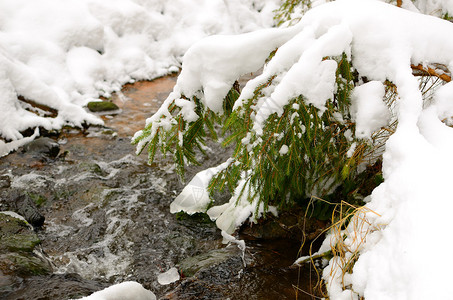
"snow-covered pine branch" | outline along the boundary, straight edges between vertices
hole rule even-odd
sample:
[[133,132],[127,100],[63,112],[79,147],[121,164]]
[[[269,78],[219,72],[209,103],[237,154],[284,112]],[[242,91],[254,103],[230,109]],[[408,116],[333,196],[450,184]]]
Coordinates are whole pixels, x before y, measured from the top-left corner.
[[[339,260],[333,259],[323,273],[330,297],[334,299],[358,299],[359,295],[371,299],[415,299],[440,298],[449,287],[448,276],[441,278],[433,276],[453,267],[450,261],[441,269],[421,258],[433,248],[425,241],[419,242],[420,237],[435,236],[438,250],[449,246],[442,232],[432,233],[420,220],[428,220],[441,230],[448,228],[452,191],[448,180],[453,161],[449,153],[453,143],[453,131],[446,124],[453,113],[453,89],[450,82],[429,93],[422,93],[418,78],[413,73],[413,67],[421,65],[423,70],[434,64],[444,65],[450,71],[453,67],[453,42],[447,38],[453,35],[453,26],[450,22],[373,0],[339,0],[318,6],[307,12],[298,24],[288,28],[270,29],[239,36],[216,36],[202,41],[189,50],[184,59],[183,71],[174,90],[156,115],[148,119],[146,128],[134,136],[140,152],[148,143],[152,159],[157,146],[174,153],[181,172],[186,162],[193,161],[195,147],[200,147],[210,129],[215,137],[213,122],[225,122],[226,128],[234,130],[231,140],[239,143],[234,156],[224,165],[201,175],[204,182],[211,180],[211,186],[229,185],[234,192],[229,203],[211,207],[208,212],[222,230],[232,232],[255,212],[258,216],[273,205],[283,206],[304,196],[328,194],[345,181],[356,178],[365,153],[373,143],[373,135],[391,122],[395,124],[383,155],[383,172],[385,180],[366,200],[367,213],[359,217],[366,221],[360,230],[345,231],[345,243],[360,254],[348,273],[335,272]],[[247,83],[240,95],[236,95],[232,86],[241,75],[261,69],[262,73]],[[441,212],[427,211],[426,202],[432,198],[442,207]],[[205,211],[211,203],[205,201],[188,212]],[[388,92],[396,92],[395,102],[383,104]],[[225,111],[225,99],[235,99],[232,111]],[[179,197],[172,207],[182,207],[186,197]],[[185,193],[193,203],[200,204],[189,193]],[[443,287],[433,291],[432,286]],[[405,1],[406,6],[416,7]]]

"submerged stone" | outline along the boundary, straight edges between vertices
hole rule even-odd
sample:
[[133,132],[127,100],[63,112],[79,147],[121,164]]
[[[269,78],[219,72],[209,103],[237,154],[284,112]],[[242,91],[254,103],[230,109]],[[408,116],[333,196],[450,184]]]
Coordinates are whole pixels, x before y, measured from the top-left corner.
[[220,264],[234,257],[240,257],[241,254],[237,247],[227,247],[229,248],[217,249],[196,256],[187,258],[180,262],[179,267],[182,274],[186,277],[190,277],[194,275],[198,272],[202,270],[207,269]]

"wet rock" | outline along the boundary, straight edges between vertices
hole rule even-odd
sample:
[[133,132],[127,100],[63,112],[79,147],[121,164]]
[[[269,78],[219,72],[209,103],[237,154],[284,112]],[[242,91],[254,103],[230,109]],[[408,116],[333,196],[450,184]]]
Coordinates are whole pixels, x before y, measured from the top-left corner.
[[0,253],[12,252],[16,251],[31,252],[34,248],[34,247],[41,242],[37,236],[26,222],[22,220],[4,213],[0,213]]
[[194,276],[197,272],[214,267],[232,258],[237,257],[241,257],[242,253],[238,248],[233,246],[221,249],[217,249],[192,257],[187,258],[180,262],[179,267],[180,271],[185,277],[189,277]]
[[0,188],[9,188],[11,184],[11,180],[9,176],[5,175],[1,175],[0,178]]
[[99,164],[92,162],[83,162],[85,163],[81,163],[79,166],[80,171],[84,172],[88,172],[101,177],[104,177],[108,175],[108,173],[99,166]]
[[60,151],[60,146],[57,142],[50,138],[46,137],[40,137],[29,143],[23,147],[23,152],[25,152],[35,157],[43,157],[41,156],[52,158],[56,158],[58,155]]
[[[3,211],[0,215],[0,273],[4,276],[13,276],[10,278],[38,275],[47,274],[51,272],[51,267],[48,261],[41,256],[39,251],[36,251],[36,247],[40,242],[40,240],[29,224],[24,220]],[[4,283],[7,287],[9,282],[14,280],[8,280]],[[0,285],[0,290],[3,288]]]
[[119,108],[115,103],[108,101],[92,101],[94,102],[90,102],[87,104],[87,108],[92,112],[97,112],[114,111],[119,109]]
[[2,210],[10,210],[15,212],[24,217],[27,221],[29,223],[35,227],[39,227],[44,224],[45,218],[39,211],[33,199],[30,195],[17,190],[14,190],[2,195],[0,202]]
[[10,300],[29,299],[41,300],[56,299],[78,299],[91,294],[108,286],[109,284],[92,280],[84,279],[77,274],[69,273],[67,274],[54,274],[42,276],[33,276],[21,281],[20,285],[16,283],[19,288],[14,290],[9,289],[5,286],[2,290],[1,283],[1,275],[0,278],[0,299]]
[[16,253],[13,252],[9,253],[0,255],[0,272],[9,275],[24,277],[36,275],[43,275],[48,274],[52,271],[47,262],[36,256],[31,253]]
[[168,293],[163,299],[182,299],[186,300],[191,299],[227,299],[231,293],[227,287],[236,281],[240,280],[240,275],[244,269],[242,257],[242,253],[236,246],[231,246],[226,248],[213,250],[207,253],[201,254],[197,256],[186,259],[180,264],[180,270],[183,275],[188,276],[192,276],[185,279],[172,291]]

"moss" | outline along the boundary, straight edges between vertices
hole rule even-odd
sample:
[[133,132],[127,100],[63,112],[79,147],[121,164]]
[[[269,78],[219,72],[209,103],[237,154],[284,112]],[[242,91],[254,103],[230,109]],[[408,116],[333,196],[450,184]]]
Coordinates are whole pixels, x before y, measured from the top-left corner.
[[26,276],[41,275],[50,274],[51,270],[48,264],[42,260],[35,256],[30,253],[9,253],[0,256],[0,271],[5,274],[13,274],[21,276]]
[[51,272],[51,268],[47,262],[34,255],[33,251],[40,242],[40,240],[27,222],[15,217],[6,214],[0,213],[0,274],[10,275],[27,276],[48,274]]
[[33,233],[27,233],[25,234],[20,234],[12,235],[0,238],[1,244],[0,249],[5,249],[11,251],[19,251],[32,252],[36,245],[37,245],[41,242],[37,235]]
[[98,112],[111,111],[118,110],[119,108],[117,105],[112,102],[106,101],[92,101],[94,102],[89,102],[87,105],[88,109],[92,112]]
[[47,198],[40,194],[29,192],[28,191],[28,196],[33,200],[37,207],[41,207],[42,206],[47,202]]
[[35,246],[39,244],[40,240],[34,231],[30,228],[28,223],[24,221],[14,217],[4,214],[0,214],[0,253],[4,253],[10,251],[15,251],[32,252]]
[[103,177],[108,175],[108,173],[103,170],[102,169],[99,164],[95,163],[87,162],[83,162],[85,163],[81,163],[79,167],[82,172],[84,171],[89,172],[96,175]]

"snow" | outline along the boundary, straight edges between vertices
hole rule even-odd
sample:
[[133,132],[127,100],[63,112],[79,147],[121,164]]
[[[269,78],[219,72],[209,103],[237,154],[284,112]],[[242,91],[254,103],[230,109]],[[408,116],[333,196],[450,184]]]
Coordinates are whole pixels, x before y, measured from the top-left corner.
[[282,146],[279,151],[279,152],[280,155],[284,155],[288,153],[289,149],[290,148],[286,145],[282,145]]
[[156,296],[150,291],[145,289],[142,285],[136,282],[128,281],[117,284],[111,286],[103,290],[94,293],[89,296],[81,298],[81,300],[156,300]]
[[[151,79],[179,70],[183,56],[189,47],[204,37],[215,34],[226,34],[248,32],[273,24],[273,11],[277,6],[278,1],[198,0],[117,0],[108,2],[101,0],[38,0],[5,0],[0,2],[0,92],[2,96],[0,100],[0,136],[7,140],[29,142],[30,138],[25,140],[21,132],[29,128],[43,127],[47,130],[58,129],[67,124],[80,127],[83,123],[102,124],[102,120],[83,108],[89,101],[98,100],[100,96],[108,97],[125,83]],[[53,117],[26,111],[27,104],[21,101],[21,97],[58,111],[58,115]],[[18,143],[9,144],[2,141],[0,147],[0,155],[18,148]]]
[[7,215],[20,220],[26,223],[30,229],[33,229],[32,225],[29,224],[23,216],[18,214],[18,213],[11,211],[0,211],[0,215],[1,214]]
[[232,160],[229,160],[224,163],[216,167],[210,168],[202,171],[196,174],[193,178],[184,188],[180,193],[173,201],[170,205],[170,213],[176,213],[182,211],[188,214],[192,214],[202,212],[206,212],[207,208],[212,201],[209,195],[208,187],[211,180],[214,176],[223,170],[228,167]]
[[163,285],[167,285],[174,282],[179,280],[180,278],[179,272],[178,272],[177,268],[173,267],[167,271],[158,275],[158,279],[159,284]]
[[0,157],[6,156],[7,155],[11,152],[16,150],[20,147],[34,140],[39,134],[39,130],[40,129],[36,128],[34,134],[31,136],[27,137],[7,143],[3,142],[5,141],[0,140]]
[[361,138],[366,138],[370,139],[372,133],[389,123],[391,115],[389,109],[383,100],[385,89],[384,85],[379,81],[371,81],[354,89],[352,97],[352,111],[353,119],[356,123],[356,137]]
[[[181,108],[181,115],[189,122],[197,119],[190,97],[198,96],[206,108],[222,114],[222,100],[239,76],[262,69],[262,74],[247,83],[234,107],[237,111],[258,86],[274,76],[274,83],[264,90],[253,117],[253,133],[259,136],[263,131],[264,122],[273,113],[280,114],[292,98],[303,93],[305,101],[321,110],[334,93],[336,62],[325,57],[347,54],[362,78],[366,77],[368,82],[357,87],[353,94],[353,112],[357,125],[355,137],[366,138],[389,121],[390,115],[382,100],[384,83],[387,79],[396,85],[399,97],[395,106],[398,127],[387,143],[383,159],[384,181],[367,200],[366,210],[355,217],[364,221],[359,229],[352,225],[344,231],[344,242],[351,250],[344,255],[350,258],[356,251],[360,254],[351,274],[338,273],[343,263],[339,258],[332,259],[323,272],[330,299],[442,299],[453,294],[449,273],[453,268],[453,260],[432,261],[452,247],[449,235],[453,188],[449,180],[452,167],[453,128],[447,126],[453,114],[453,84],[449,83],[438,89],[430,103],[424,103],[410,65],[440,63],[453,70],[453,28],[452,23],[422,13],[453,15],[452,1],[446,0],[403,0],[403,9],[373,0],[340,0],[324,4],[320,1],[294,26],[286,28],[271,28],[273,12],[279,1],[199,0],[118,0],[106,2],[101,0],[2,0],[0,6],[0,135],[9,142],[0,141],[0,156],[12,151],[39,135],[37,128],[58,129],[67,124],[80,127],[83,123],[102,124],[100,118],[87,112],[83,107],[90,101],[109,96],[127,82],[155,78],[183,67],[175,88],[158,112],[146,121],[153,126],[153,134],[139,144],[139,148],[153,137],[159,127],[168,128],[172,121],[167,105],[173,101]],[[265,211],[255,198],[250,202],[240,191],[248,188],[245,172],[229,202],[211,207],[207,212],[230,242],[236,241],[230,235],[244,222],[260,216]],[[206,190],[210,178],[226,166],[222,165],[198,175],[172,204],[172,212],[183,210],[192,213],[206,210],[212,202]],[[154,295],[135,282],[124,282],[83,299],[155,299]],[[56,118],[28,111],[22,97],[58,111]],[[24,137],[21,132],[29,128],[35,129],[35,135]],[[268,54],[277,48],[276,56],[265,66]],[[329,235],[324,246],[334,242],[335,236]],[[194,194],[194,187],[201,189],[201,198]],[[283,146],[280,152],[283,156],[288,150]]]

